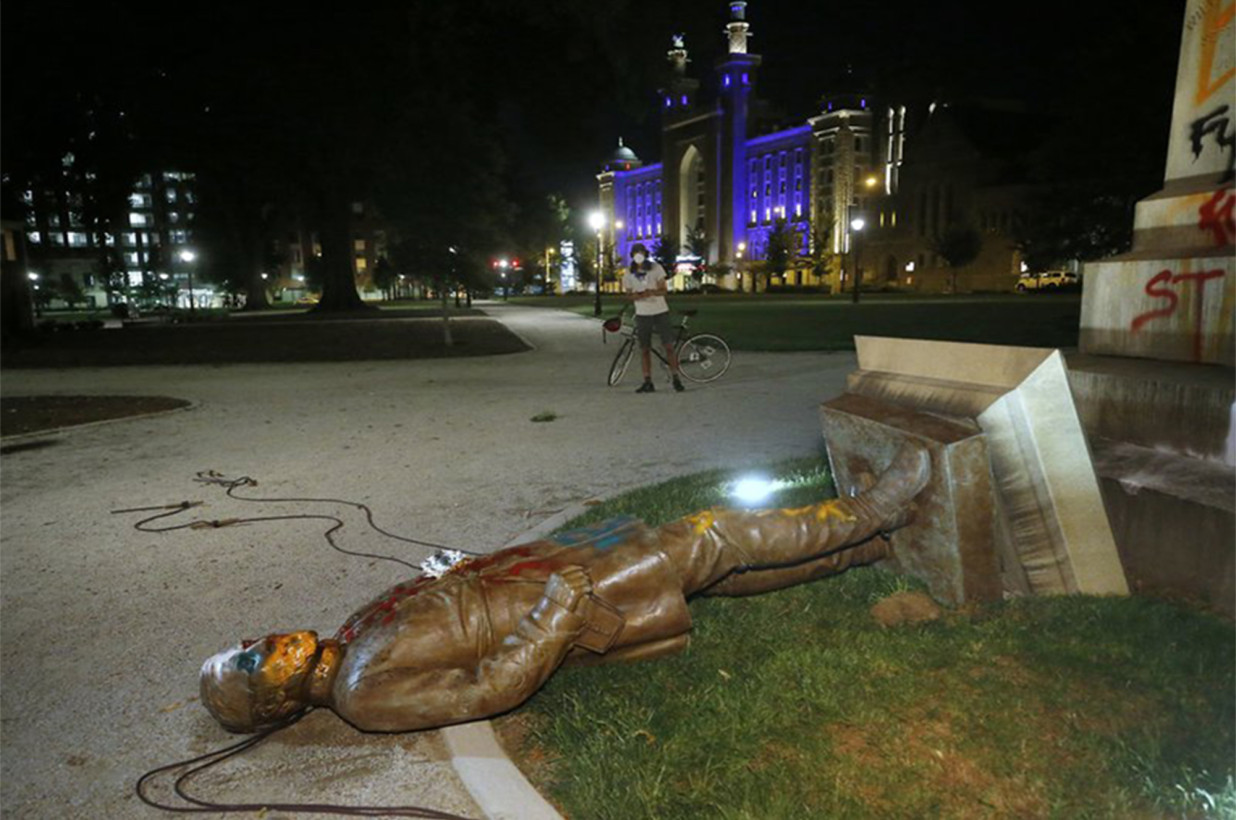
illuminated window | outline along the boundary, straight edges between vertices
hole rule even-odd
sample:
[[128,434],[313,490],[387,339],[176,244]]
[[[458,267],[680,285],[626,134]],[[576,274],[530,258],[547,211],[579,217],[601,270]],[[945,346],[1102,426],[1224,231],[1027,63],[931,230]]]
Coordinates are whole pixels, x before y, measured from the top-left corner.
[[357,272],[365,272],[367,269],[367,260],[363,258],[357,258],[355,261],[355,265]]
[[687,95],[683,95],[681,98],[681,102],[683,106],[689,105],[688,104],[688,99]]
[[133,270],[129,270],[127,273],[129,285],[133,287],[138,287],[143,284],[141,271]]
[[352,202],[351,207],[352,213],[356,215],[364,215],[364,202]]
[[67,235],[68,245],[71,247],[86,247],[88,243],[86,234],[81,232],[69,232]]
[[766,222],[771,220],[771,209],[766,207],[765,212],[764,218]]
[[795,213],[796,217],[802,217],[802,206],[800,203],[796,203],[795,208]]
[[133,193],[130,197],[131,206],[135,208],[149,208],[152,204],[152,197],[148,194]]
[[40,232],[36,231],[29,231],[27,235],[29,242],[33,244],[39,244],[41,241],[41,236]]
[[359,253],[364,253],[366,246],[365,239],[355,239],[354,242],[354,250]]
[[749,83],[749,74],[745,72],[742,75],[742,81],[744,85]]
[[166,190],[166,198],[167,202],[171,203],[175,203],[177,200],[177,193],[175,189],[170,188]]
[[127,264],[132,265],[139,265],[139,257],[138,253],[134,252],[129,252],[124,254],[124,258]]
[[723,85],[727,88],[731,86],[731,75],[726,74],[723,79]]
[[63,246],[65,243],[64,234],[59,232],[53,232],[48,235],[52,245],[57,246]]
[[135,212],[131,212],[129,216],[129,221],[131,226],[139,227],[147,225],[147,219],[145,215]]
[[665,106],[668,108],[672,107],[672,100],[668,95],[665,99]]
[[48,216],[48,224],[53,227],[59,227],[61,223],[60,215],[54,213]]
[[757,222],[757,212],[752,209],[749,222],[753,224]]

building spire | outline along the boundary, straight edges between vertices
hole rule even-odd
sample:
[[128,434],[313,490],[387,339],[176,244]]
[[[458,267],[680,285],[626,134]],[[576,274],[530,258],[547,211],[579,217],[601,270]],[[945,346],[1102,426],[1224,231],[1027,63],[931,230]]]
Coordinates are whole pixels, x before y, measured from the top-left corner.
[[730,54],[746,54],[748,49],[747,40],[749,36],[749,25],[745,20],[745,11],[747,4],[746,0],[730,0],[731,19],[726,28],[728,33]]
[[689,61],[686,47],[685,46],[685,35],[681,34],[674,34],[671,39],[671,48],[667,53],[667,57],[673,71],[677,75],[685,75],[686,71],[686,66]]

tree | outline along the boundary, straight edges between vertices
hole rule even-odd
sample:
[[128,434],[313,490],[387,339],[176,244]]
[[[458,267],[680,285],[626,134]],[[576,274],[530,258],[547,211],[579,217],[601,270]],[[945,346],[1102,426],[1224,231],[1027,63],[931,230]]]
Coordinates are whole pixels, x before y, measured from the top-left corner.
[[668,234],[661,234],[651,251],[652,257],[658,262],[668,275],[672,275],[676,266],[679,249],[676,240]]
[[766,255],[766,263],[764,271],[766,291],[770,286],[773,275],[783,276],[788,269],[790,261],[795,255],[798,245],[798,233],[789,227],[784,217],[779,217],[774,223],[773,227],[768,236]]
[[945,260],[950,269],[950,292],[955,294],[957,290],[957,274],[958,270],[976,259],[982,248],[982,237],[974,228],[961,226],[952,226],[933,242],[933,251]]
[[375,264],[372,274],[374,284],[388,301],[392,299],[397,281],[397,274],[395,268],[385,256],[381,256]]
[[825,223],[817,227],[814,234],[812,252],[810,257],[812,273],[819,281],[823,282],[833,270],[837,262],[836,255],[832,250],[831,239],[833,225],[830,214]]
[[69,273],[65,272],[61,274],[55,294],[68,305],[69,309],[76,309],[77,306],[86,302],[86,294],[77,279]]

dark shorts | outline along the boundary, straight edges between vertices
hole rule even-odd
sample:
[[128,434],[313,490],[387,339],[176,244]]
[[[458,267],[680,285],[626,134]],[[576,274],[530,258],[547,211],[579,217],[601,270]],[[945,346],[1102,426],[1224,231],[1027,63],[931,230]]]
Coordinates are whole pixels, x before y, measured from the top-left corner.
[[653,315],[636,315],[636,332],[641,348],[646,349],[650,347],[654,329],[660,337],[662,342],[666,346],[673,346],[673,329],[670,319],[669,311]]

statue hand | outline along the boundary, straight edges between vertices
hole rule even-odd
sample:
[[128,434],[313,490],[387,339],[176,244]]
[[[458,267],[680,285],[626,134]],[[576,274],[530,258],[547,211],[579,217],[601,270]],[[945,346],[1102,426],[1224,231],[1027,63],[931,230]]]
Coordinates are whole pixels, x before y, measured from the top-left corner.
[[580,601],[590,593],[592,588],[591,581],[583,568],[578,566],[571,566],[553,573],[549,578],[544,591],[544,598],[569,611],[575,611]]

